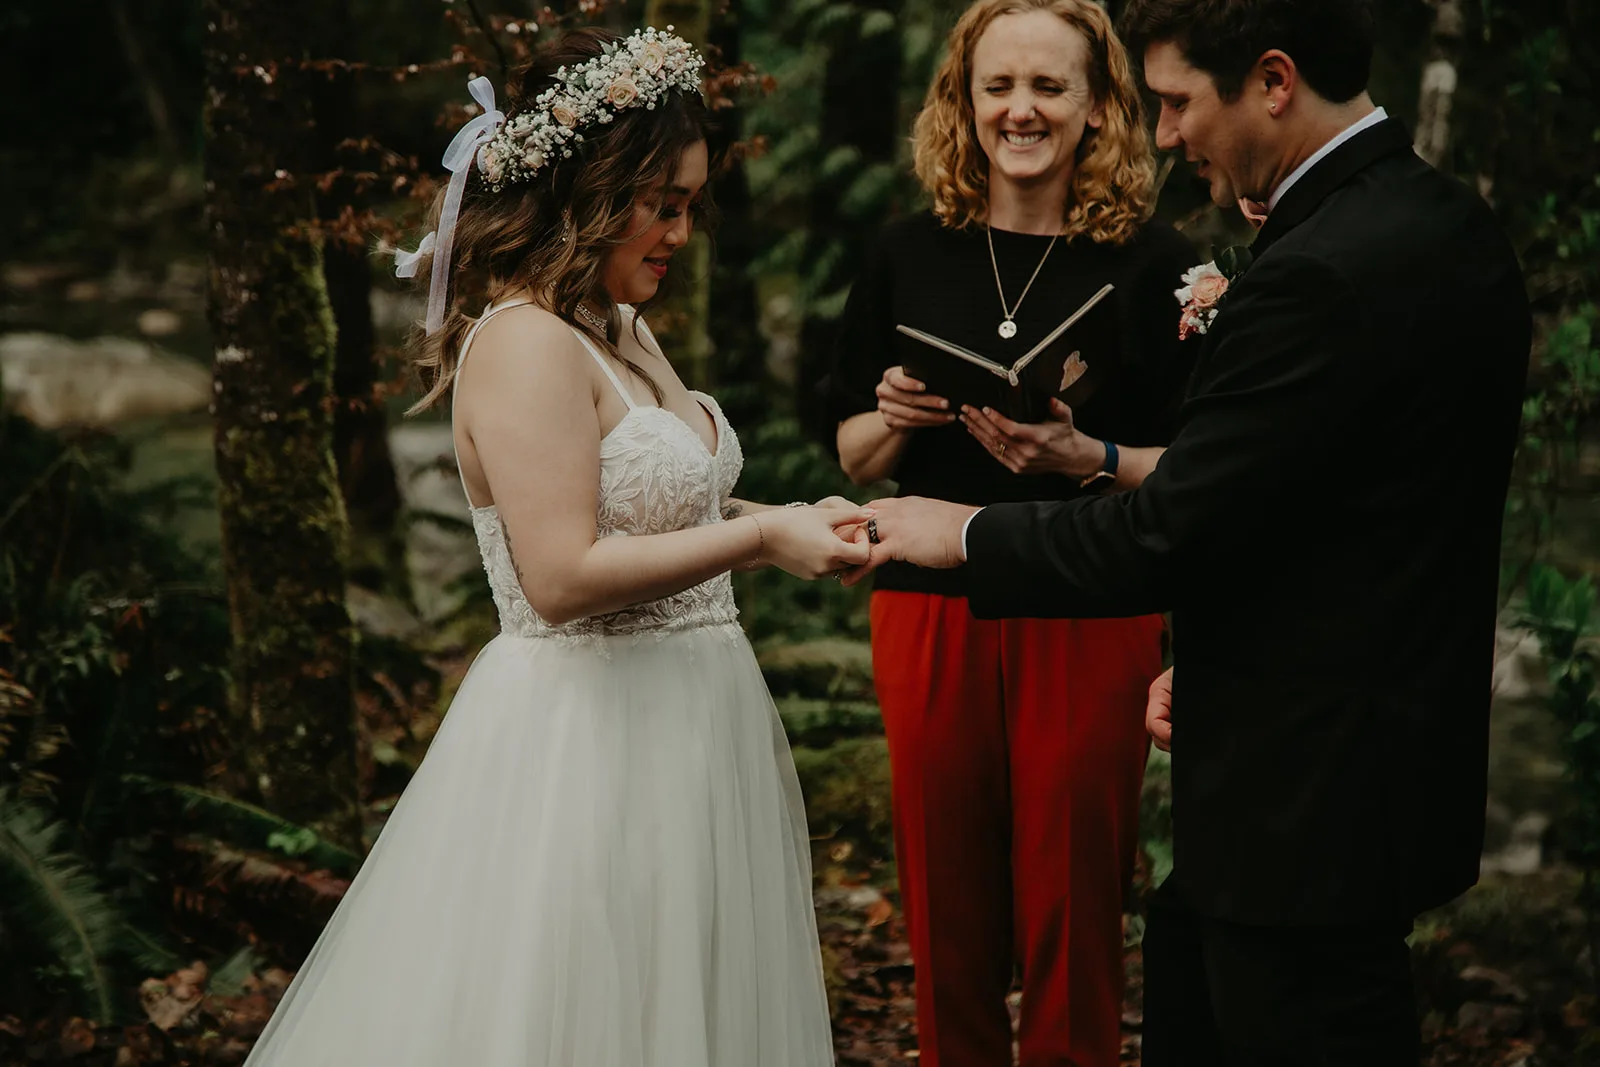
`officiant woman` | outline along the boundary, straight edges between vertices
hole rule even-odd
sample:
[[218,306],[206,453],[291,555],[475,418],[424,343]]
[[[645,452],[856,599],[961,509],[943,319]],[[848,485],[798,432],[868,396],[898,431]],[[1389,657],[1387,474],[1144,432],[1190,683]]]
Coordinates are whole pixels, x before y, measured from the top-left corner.
[[[1092,0],[980,0],[960,18],[913,130],[915,169],[933,210],[888,224],[865,261],[848,300],[827,389],[841,466],[858,485],[894,478],[900,492],[977,505],[1113,492],[1139,484],[1167,441],[1192,361],[1192,342],[1180,342],[1177,290],[1196,257],[1180,234],[1153,221],[1155,163],[1134,74],[1105,14]],[[899,878],[915,969],[921,1061],[926,1067],[1001,1067],[1012,1063],[1012,1025],[1006,998],[1020,972],[1023,1004],[1019,1040],[1022,1067],[1117,1065],[1123,980],[1122,925],[1136,849],[1140,793],[1148,743],[1142,720],[1148,685],[1161,670],[1162,618],[977,621],[968,614],[963,573],[886,564],[878,571],[871,603],[873,665],[889,746]],[[1055,402],[1049,423],[1019,425],[925,390],[900,369],[919,342],[897,334],[896,325],[912,326],[1009,366],[1109,281],[1110,330],[1063,338],[1080,356],[1063,368],[1069,407]]]

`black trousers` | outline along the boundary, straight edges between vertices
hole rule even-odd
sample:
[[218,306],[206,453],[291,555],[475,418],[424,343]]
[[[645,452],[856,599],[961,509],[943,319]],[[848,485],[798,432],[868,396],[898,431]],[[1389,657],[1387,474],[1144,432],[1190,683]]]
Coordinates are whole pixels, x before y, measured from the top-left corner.
[[1417,1067],[1420,1057],[1418,1018],[1406,939],[1412,924],[1293,928],[1244,926],[1199,916],[1164,888],[1152,900],[1143,949],[1145,977],[1143,1067]]

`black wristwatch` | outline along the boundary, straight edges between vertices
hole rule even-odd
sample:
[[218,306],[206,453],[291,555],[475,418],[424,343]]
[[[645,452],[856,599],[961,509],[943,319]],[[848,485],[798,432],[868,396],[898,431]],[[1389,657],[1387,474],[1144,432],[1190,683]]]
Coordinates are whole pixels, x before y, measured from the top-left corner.
[[1081,481],[1080,488],[1092,490],[1103,490],[1109,488],[1115,481],[1119,460],[1118,448],[1113,441],[1106,440],[1101,442],[1105,448],[1105,459],[1101,469]]

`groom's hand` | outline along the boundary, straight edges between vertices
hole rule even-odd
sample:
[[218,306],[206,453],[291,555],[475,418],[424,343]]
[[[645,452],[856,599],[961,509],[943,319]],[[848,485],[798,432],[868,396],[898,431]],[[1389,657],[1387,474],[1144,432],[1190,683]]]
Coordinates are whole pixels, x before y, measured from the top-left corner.
[[854,585],[883,562],[893,559],[928,568],[945,569],[956,567],[963,563],[961,536],[967,520],[980,509],[976,507],[917,497],[878,500],[868,506],[876,511],[873,522],[862,525],[856,535],[858,539],[870,540],[872,533],[876,533],[877,541],[871,544],[870,562],[865,566],[850,570],[841,579],[844,585]]
[[1146,713],[1146,727],[1156,747],[1162,751],[1170,753],[1172,733],[1171,713],[1173,668],[1169,668],[1150,685]]

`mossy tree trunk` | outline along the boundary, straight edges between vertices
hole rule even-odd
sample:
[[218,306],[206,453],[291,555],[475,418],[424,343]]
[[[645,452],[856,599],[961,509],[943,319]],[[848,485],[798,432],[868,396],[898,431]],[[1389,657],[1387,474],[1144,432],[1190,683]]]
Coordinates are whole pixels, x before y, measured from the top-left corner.
[[310,175],[311,95],[299,62],[316,0],[205,0],[207,222],[210,246],[208,311],[214,347],[215,433],[224,563],[233,637],[228,725],[231,757],[217,775],[222,786],[347,846],[360,843],[352,660],[354,638],[344,596],[348,528],[332,451],[334,330],[318,242],[308,221],[317,218]]

